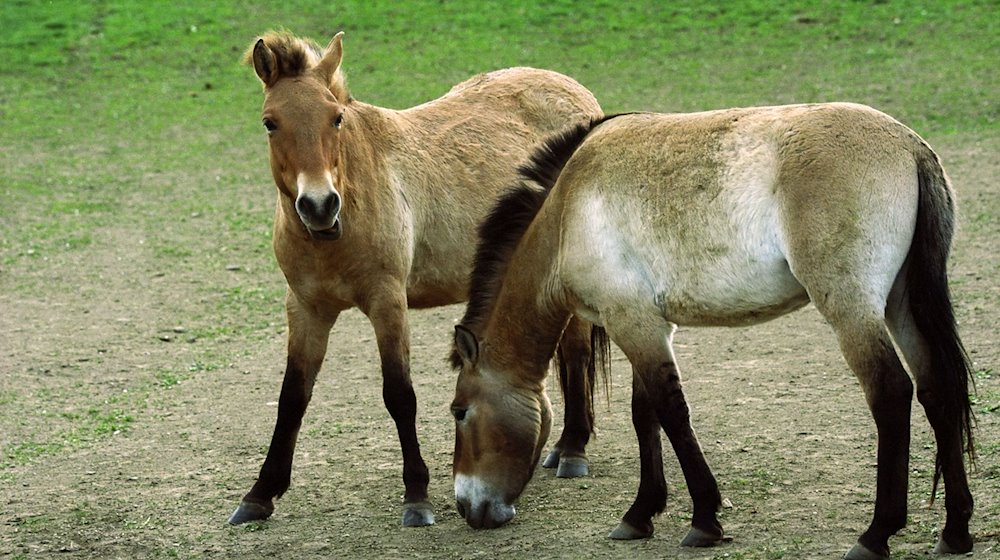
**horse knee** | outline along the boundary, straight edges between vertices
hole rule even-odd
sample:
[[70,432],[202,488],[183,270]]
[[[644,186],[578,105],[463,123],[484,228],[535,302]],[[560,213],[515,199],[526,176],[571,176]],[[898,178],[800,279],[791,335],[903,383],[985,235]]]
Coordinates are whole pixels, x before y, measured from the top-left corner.
[[870,408],[875,416],[880,412],[889,412],[886,408],[895,409],[905,406],[908,418],[909,404],[913,399],[914,386],[902,364],[886,331],[882,328],[866,337],[840,337],[842,352],[849,365],[862,386]]
[[382,393],[384,405],[392,417],[397,423],[404,420],[412,420],[416,414],[416,396],[409,376],[407,367],[403,365],[383,365],[383,380]]
[[674,363],[666,362],[658,366],[651,378],[646,379],[645,384],[651,400],[665,428],[669,431],[669,427],[674,425],[681,426],[687,425],[690,420],[690,411],[684,394],[679,371]]

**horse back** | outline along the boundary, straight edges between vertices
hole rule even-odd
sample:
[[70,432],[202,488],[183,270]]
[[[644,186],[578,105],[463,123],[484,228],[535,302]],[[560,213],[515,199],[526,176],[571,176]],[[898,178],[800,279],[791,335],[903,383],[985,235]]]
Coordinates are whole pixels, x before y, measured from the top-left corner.
[[399,113],[398,118],[406,139],[384,152],[389,191],[399,194],[398,212],[405,224],[404,245],[410,254],[407,276],[411,305],[422,307],[465,300],[476,240],[476,227],[485,217],[494,200],[517,181],[516,168],[529,157],[531,149],[549,135],[570,125],[602,114],[599,105],[588,90],[570,78],[554,72],[529,68],[512,68],[476,76],[456,86],[442,98]]
[[514,67],[477,75],[453,87],[446,95],[418,108],[430,110],[453,110],[457,107],[471,107],[497,114],[499,119],[506,112],[513,118],[546,135],[559,131],[571,124],[589,117],[602,115],[601,108],[592,93],[570,77],[552,71],[527,67]]
[[913,233],[917,196],[914,154],[922,142],[907,127],[872,109],[851,103],[736,109],[689,114],[637,114],[612,119],[596,128],[571,158],[556,184],[550,203],[562,206],[563,225],[559,269],[561,282],[577,301],[588,301],[593,313],[625,297],[677,322],[698,325],[746,324],[766,320],[795,309],[842,282],[845,269],[857,274],[874,300],[885,296],[905,258]]

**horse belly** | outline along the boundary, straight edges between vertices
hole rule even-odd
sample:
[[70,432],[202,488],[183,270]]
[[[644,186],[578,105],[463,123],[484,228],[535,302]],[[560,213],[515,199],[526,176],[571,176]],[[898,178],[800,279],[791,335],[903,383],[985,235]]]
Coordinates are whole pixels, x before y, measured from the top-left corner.
[[650,245],[660,253],[650,264],[662,280],[658,285],[658,296],[665,316],[677,324],[735,326],[764,322],[804,306],[809,301],[807,292],[791,271],[776,203],[772,194],[771,166],[742,165],[737,162],[730,165],[720,182],[719,195],[714,202],[691,216],[698,216],[684,225],[697,235],[683,235],[674,227],[668,227],[660,243]]
[[662,279],[653,296],[657,306],[667,320],[677,324],[697,326],[741,326],[767,321],[800,308],[810,302],[806,291],[792,274],[784,258],[759,260],[750,255],[736,253],[732,258],[691,262],[674,262],[675,270],[690,271],[682,274],[663,271]]
[[[603,310],[629,308],[641,313],[655,314],[677,324],[697,326],[741,326],[770,320],[806,305],[809,300],[806,291],[791,272],[775,219],[758,212],[751,221],[729,212],[717,213],[714,227],[696,227],[675,215],[672,220],[658,223],[645,223],[635,219],[639,211],[620,201],[608,203],[600,197],[593,197],[585,204],[583,220],[570,220],[563,240],[560,273],[564,283],[579,305],[578,313],[600,324]],[[738,205],[742,212],[753,212],[751,203]],[[736,196],[732,202],[750,203]]]
[[468,289],[466,283],[457,279],[448,279],[446,280],[411,283],[407,288],[407,303],[409,308],[416,309],[423,309],[448,305],[466,301]]

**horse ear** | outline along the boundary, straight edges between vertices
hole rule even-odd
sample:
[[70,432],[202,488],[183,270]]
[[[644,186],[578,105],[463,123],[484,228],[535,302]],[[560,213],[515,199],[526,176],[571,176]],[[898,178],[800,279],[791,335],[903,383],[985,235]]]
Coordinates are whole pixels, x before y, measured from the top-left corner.
[[324,51],[323,57],[318,66],[329,82],[333,82],[334,77],[342,62],[343,50],[343,40],[344,32],[342,31],[334,36]]
[[479,342],[475,334],[467,328],[461,325],[456,325],[455,330],[455,347],[459,355],[466,366],[474,365],[478,361],[479,353]]
[[258,39],[253,49],[252,56],[252,62],[256,73],[265,86],[270,86],[276,81],[278,73],[277,62],[270,48],[267,47],[263,39]]

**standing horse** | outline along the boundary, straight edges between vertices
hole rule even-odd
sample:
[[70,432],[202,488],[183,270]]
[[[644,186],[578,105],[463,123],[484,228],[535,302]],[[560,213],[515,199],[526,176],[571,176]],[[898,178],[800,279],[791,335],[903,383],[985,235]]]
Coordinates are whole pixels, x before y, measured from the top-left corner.
[[634,114],[594,121],[546,141],[522,171],[524,178],[551,190],[545,195],[526,183],[499,202],[489,220],[519,225],[503,239],[480,238],[476,269],[491,270],[471,286],[470,305],[480,310],[474,319],[456,327],[454,350],[461,365],[452,410],[456,423],[454,471],[457,508],[472,527],[494,527],[514,517],[513,503],[528,483],[549,427],[549,403],[543,389],[546,366],[571,313],[599,324],[626,355],[633,366],[632,418],[640,449],[641,475],[637,498],[610,537],[628,539],[651,536],[653,515],[664,510],[666,495],[659,431],[662,425],[678,458],[693,501],[692,527],[681,545],[710,546],[722,538],[719,489],[693,431],[671,343],[677,325],[745,325],[764,322],[813,302],[836,333],[843,355],[862,386],[878,432],[878,461],[874,519],[846,558],[888,558],[888,539],[906,523],[910,405],[914,387],[892,345],[895,341],[910,368],[937,442],[935,488],[941,475],[945,480],[947,520],[936,551],[965,552],[973,547],[968,525],[973,505],[966,478],[963,451],[973,460],[972,415],[967,391],[970,364],[957,334],[945,272],[954,223],[953,193],[936,154],[918,135],[888,116],[864,106],[841,103],[727,110],[693,114]]
[[[384,403],[396,425],[403,455],[404,506],[403,526],[433,524],[433,513],[427,497],[428,471],[420,453],[415,425],[416,401],[409,370],[410,341],[407,309],[446,305],[466,300],[476,229],[497,195],[515,181],[517,165],[541,139],[572,124],[602,114],[593,94],[572,79],[553,72],[517,67],[477,76],[456,86],[441,98],[401,112],[364,104],[350,97],[341,70],[343,33],[337,34],[325,49],[286,33],[268,33],[257,41],[244,56],[264,85],[263,124],[267,132],[272,175],[278,191],[273,242],[276,258],[287,280],[288,351],[273,437],[257,481],[228,520],[234,524],[270,517],[274,500],[288,490],[296,438],[326,351],[330,331],[342,311],[357,306],[372,322],[381,360]],[[563,341],[567,367],[567,427],[565,453],[576,460],[582,457],[592,420],[586,371],[589,354],[589,325],[576,321]]]

